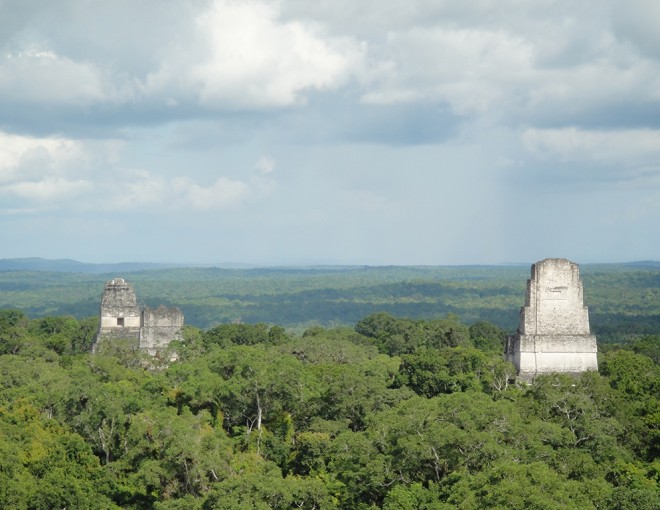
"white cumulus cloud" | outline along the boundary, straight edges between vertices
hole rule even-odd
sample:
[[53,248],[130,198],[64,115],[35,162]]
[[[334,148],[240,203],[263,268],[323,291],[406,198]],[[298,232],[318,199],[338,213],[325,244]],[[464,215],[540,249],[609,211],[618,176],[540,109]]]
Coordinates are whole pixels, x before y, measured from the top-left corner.
[[521,37],[501,31],[432,28],[428,29],[415,29],[405,32],[388,34],[385,57],[390,62],[386,65],[378,67],[370,90],[363,95],[364,102],[381,104],[417,101],[440,101],[448,103],[457,114],[484,113],[498,102],[508,98],[512,87],[521,86],[529,79],[529,71],[533,65],[534,51],[532,46]]
[[13,101],[78,107],[94,103],[111,102],[123,102],[126,98],[121,95],[128,92],[118,90],[119,83],[112,83],[119,77],[106,75],[96,64],[89,62],[77,61],[66,56],[58,55],[51,49],[32,46],[18,52],[6,54],[0,58],[0,95]]
[[50,207],[58,203],[64,203],[73,198],[89,192],[93,189],[93,184],[85,176],[85,170],[89,164],[90,159],[83,142],[61,137],[51,137],[41,138],[17,135],[0,132],[0,196],[13,203],[21,203],[25,210],[31,211],[40,206]]
[[85,151],[81,143],[75,140],[62,137],[46,137],[42,138],[18,135],[0,131],[0,184],[20,180],[35,178],[54,173],[65,173],[78,163],[86,159]]
[[204,106],[212,108],[233,109],[287,106],[305,102],[305,91],[312,89],[323,90],[335,88],[347,81],[362,57],[363,47],[359,42],[347,37],[326,38],[315,25],[296,21],[281,22],[277,3],[249,0],[242,2],[227,0],[217,0],[209,4],[209,9],[198,16],[195,39],[185,48],[177,52],[156,72],[150,74],[144,88],[145,93],[163,95],[179,94],[191,100],[191,95]]
[[189,211],[197,212],[231,210],[236,210],[272,192],[272,181],[262,178],[254,178],[243,181],[222,176],[206,186],[184,176],[167,177],[144,170],[117,170],[111,175],[101,179],[97,184],[98,200],[93,203],[89,202],[88,207],[99,206],[103,209],[113,211],[157,211],[161,212],[172,211],[184,212]]

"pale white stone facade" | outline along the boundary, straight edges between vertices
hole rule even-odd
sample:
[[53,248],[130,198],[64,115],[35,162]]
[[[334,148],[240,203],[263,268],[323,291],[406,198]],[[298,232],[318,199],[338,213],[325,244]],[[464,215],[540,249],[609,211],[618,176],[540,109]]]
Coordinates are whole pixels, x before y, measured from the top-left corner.
[[140,346],[153,356],[167,347],[173,339],[181,339],[181,333],[184,323],[183,313],[177,308],[169,308],[162,305],[157,308],[149,308],[147,307],[142,310],[142,326],[140,330]]
[[106,282],[101,302],[99,330],[91,351],[96,351],[100,342],[115,339],[127,340],[134,342],[135,348],[143,349],[153,356],[159,355],[172,341],[181,339],[184,322],[184,316],[178,308],[169,308],[161,305],[159,308],[139,307],[133,287],[122,278],[115,278]]
[[142,321],[140,308],[137,302],[136,296],[131,285],[122,278],[116,278],[106,282],[100,308],[100,324],[97,339],[94,345],[94,351],[100,338],[121,338],[138,340]]
[[525,306],[521,308],[519,329],[516,334],[508,337],[505,354],[507,359],[515,365],[519,375],[524,378],[530,378],[542,373],[563,372],[578,373],[597,369],[597,347],[596,338],[590,332],[588,310],[583,303],[583,288],[579,273],[579,266],[566,259],[546,259],[532,265],[531,277],[527,282]]

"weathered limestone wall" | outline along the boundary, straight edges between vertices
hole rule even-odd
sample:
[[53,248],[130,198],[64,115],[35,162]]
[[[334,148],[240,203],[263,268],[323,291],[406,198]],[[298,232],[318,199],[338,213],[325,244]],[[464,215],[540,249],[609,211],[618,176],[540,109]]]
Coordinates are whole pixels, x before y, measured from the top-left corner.
[[577,373],[597,369],[597,345],[595,336],[590,334],[588,310],[583,303],[583,289],[578,265],[565,259],[547,259],[532,265],[531,277],[527,282],[525,306],[521,308],[519,328],[517,334],[507,338],[506,359],[514,363],[521,377],[528,378],[540,373],[562,372]]
[[144,308],[142,312],[142,327],[140,331],[140,347],[147,350],[151,355],[155,355],[172,341],[181,339],[181,333],[184,322],[184,318],[182,312],[177,308],[168,308],[162,305],[157,308]]
[[99,330],[91,351],[95,352],[100,341],[124,339],[134,342],[135,348],[141,348],[146,350],[152,355],[156,355],[173,340],[180,339],[184,320],[182,312],[177,308],[168,308],[162,305],[157,308],[148,308],[140,309],[133,287],[122,278],[116,278],[106,282],[101,302]]
[[105,283],[100,309],[100,326],[92,350],[95,351],[101,338],[126,339],[139,341],[141,322],[141,315],[135,294],[131,285],[122,278],[116,278]]
[[[118,315],[111,315],[101,316],[101,322],[100,326],[104,331],[109,332],[108,330],[118,329],[137,328],[141,327],[141,316],[134,316],[126,314]],[[124,322],[123,326],[120,325],[118,318],[123,318]]]
[[579,335],[590,334],[589,327],[588,310],[583,304],[583,289],[579,274],[579,266],[565,259],[548,259],[532,265],[531,279],[528,280],[525,305],[521,310],[520,333],[538,335]]

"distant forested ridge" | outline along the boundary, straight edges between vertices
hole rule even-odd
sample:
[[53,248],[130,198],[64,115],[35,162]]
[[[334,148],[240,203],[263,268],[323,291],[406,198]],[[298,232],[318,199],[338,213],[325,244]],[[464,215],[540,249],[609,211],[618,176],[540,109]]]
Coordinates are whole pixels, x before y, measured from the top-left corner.
[[[315,324],[327,327],[353,324],[373,312],[386,312],[397,316],[423,319],[440,318],[453,313],[467,323],[487,320],[510,332],[515,331],[520,307],[524,304],[525,283],[529,275],[529,266],[395,266],[385,267],[351,266],[295,268],[243,268],[155,267],[151,265],[92,265],[66,261],[45,261],[41,259],[0,260],[0,297],[0,308],[19,308],[31,316],[70,315],[78,319],[97,315],[104,281],[121,275],[133,284],[138,298],[149,306],[163,304],[181,307],[188,324],[203,328],[233,322],[277,324],[300,332]],[[622,335],[650,334],[660,329],[660,264],[652,261],[627,264],[581,265],[585,302],[590,311],[592,329],[603,342],[618,341]],[[36,267],[50,270],[27,270]]]
[[660,506],[660,335],[641,335],[618,346],[611,343],[599,356],[599,371],[574,378],[562,375],[539,376],[532,385],[516,385],[513,366],[502,359],[503,330],[489,321],[464,322],[456,315],[427,319],[397,317],[385,312],[370,313],[349,327],[313,326],[298,334],[276,324],[225,323],[206,329],[186,326],[183,341],[172,345],[179,361],[168,363],[170,352],[152,360],[120,340],[104,343],[97,354],[88,353],[99,319],[64,316],[30,317],[18,309],[3,309],[0,316],[0,509],[245,510],[249,509],[436,510],[460,509],[657,510]]

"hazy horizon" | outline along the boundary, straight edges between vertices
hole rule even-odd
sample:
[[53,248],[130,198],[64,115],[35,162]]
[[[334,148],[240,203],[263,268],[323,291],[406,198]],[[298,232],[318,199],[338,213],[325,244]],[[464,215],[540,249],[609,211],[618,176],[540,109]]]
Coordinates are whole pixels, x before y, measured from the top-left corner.
[[[64,258],[54,259],[36,256],[32,257],[0,258],[0,263],[15,262],[19,263],[23,262],[38,261],[46,263],[73,263],[83,265],[99,266],[144,265],[179,267],[210,268],[214,267],[225,268],[247,269],[252,268],[293,268],[338,267],[372,267],[376,268],[397,267],[440,267],[483,266],[504,267],[529,266],[541,260],[529,261],[507,261],[485,264],[469,264],[465,263],[447,264],[377,264],[355,263],[336,263],[332,261],[316,261],[312,260],[278,264],[254,264],[237,261],[212,261],[202,262],[178,261],[124,260],[112,261],[114,260],[92,261],[83,260],[72,258]],[[583,265],[614,265],[647,264],[656,265],[660,264],[660,260],[627,260],[607,262],[591,261],[571,261]]]

